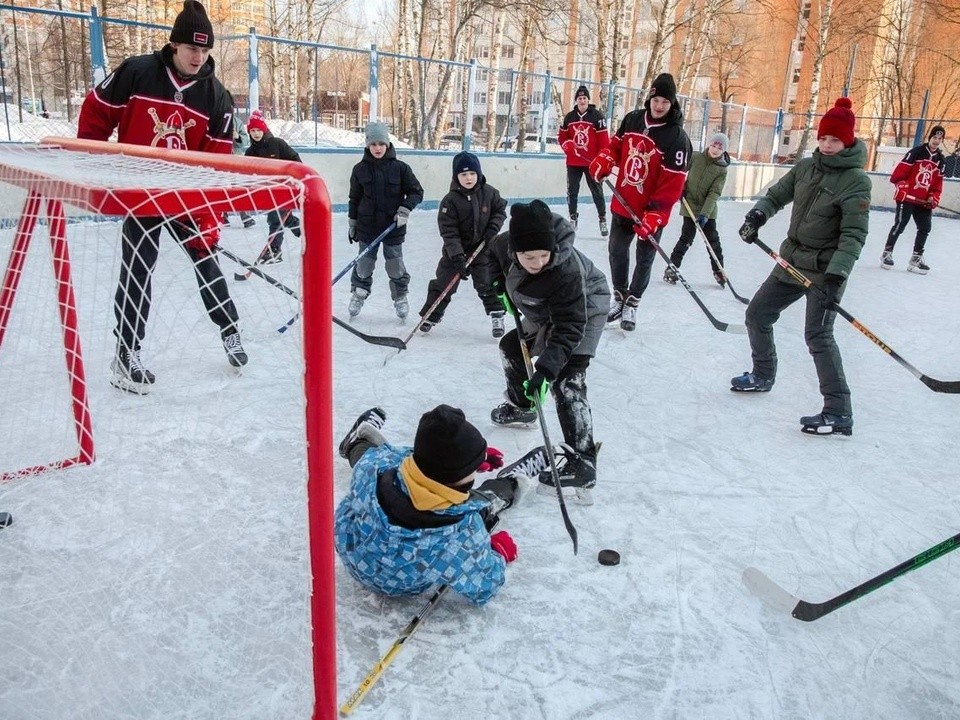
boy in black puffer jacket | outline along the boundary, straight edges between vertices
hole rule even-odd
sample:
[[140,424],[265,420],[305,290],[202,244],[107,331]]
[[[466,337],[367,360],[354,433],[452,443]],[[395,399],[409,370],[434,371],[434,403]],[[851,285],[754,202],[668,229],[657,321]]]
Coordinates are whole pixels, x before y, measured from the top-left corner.
[[[249,156],[302,162],[300,156],[282,139],[272,135],[260,111],[253,111],[247,125],[247,129],[251,143],[245,154]],[[299,220],[292,211],[270,210],[268,214],[268,242],[255,264],[274,264],[282,261],[283,226],[289,228],[295,237],[300,237],[301,233]]]
[[[506,204],[497,189],[487,183],[482,173],[479,158],[470,152],[461,152],[453,159],[453,177],[448,194],[441,201],[438,216],[438,224],[443,243],[443,251],[437,267],[435,279],[429,283],[427,297],[420,312],[422,332],[427,332],[441,320],[447,307],[461,280],[472,275],[474,287],[492,321],[493,337],[501,337],[505,331],[504,317],[505,313],[493,287],[491,262],[487,246],[500,230],[506,218]],[[430,308],[436,303],[452,279],[453,284],[431,313]],[[482,243],[484,247],[467,267],[467,260]]]
[[[407,295],[410,278],[403,261],[402,250],[409,214],[423,199],[423,189],[409,165],[397,159],[386,124],[377,122],[368,123],[365,135],[366,146],[362,160],[354,166],[350,180],[348,213],[349,223],[348,238],[351,243],[358,242],[361,255],[371,243],[393,223],[397,225],[382,242],[386,269],[390,282],[390,291],[397,315],[403,321],[410,310]],[[351,277],[352,296],[349,305],[349,314],[352,319],[358,315],[372,288],[372,278],[378,250],[374,249],[355,264]]]

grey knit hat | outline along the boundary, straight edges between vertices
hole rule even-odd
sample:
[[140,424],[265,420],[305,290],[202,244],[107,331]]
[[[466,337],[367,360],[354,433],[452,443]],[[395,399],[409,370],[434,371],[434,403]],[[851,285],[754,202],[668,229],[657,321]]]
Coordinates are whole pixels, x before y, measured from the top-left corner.
[[366,145],[377,143],[390,144],[389,130],[386,124],[379,122],[372,122],[367,125],[365,133],[365,141]]
[[707,144],[708,147],[715,143],[719,142],[724,152],[728,151],[729,140],[726,134],[718,132],[711,136]]

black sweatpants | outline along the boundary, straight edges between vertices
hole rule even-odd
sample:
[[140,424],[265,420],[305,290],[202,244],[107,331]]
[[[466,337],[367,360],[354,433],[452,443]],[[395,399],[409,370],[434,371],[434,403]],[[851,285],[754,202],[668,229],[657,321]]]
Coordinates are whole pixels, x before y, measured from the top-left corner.
[[[482,302],[487,314],[504,309],[492,285],[493,270],[489,253],[484,249],[471,263],[468,269],[474,288]],[[457,273],[457,268],[449,257],[443,252],[437,266],[435,278],[429,282],[426,299],[419,313],[420,317],[427,313]],[[461,282],[459,277],[427,319],[434,324],[439,323],[443,318],[445,311]],[[468,258],[475,248],[467,251]]]
[[299,237],[301,233],[299,218],[291,211],[281,211],[272,210],[267,213],[268,233],[268,240],[272,252],[276,253],[281,249],[283,238],[283,227],[289,228],[294,235]]
[[[631,296],[639,299],[649,284],[652,266],[657,253],[653,245],[648,241],[637,240],[635,253],[636,261],[632,277],[629,277],[630,256],[630,246],[636,237],[632,221],[613,213],[608,244],[608,251],[613,289],[620,292],[624,297]],[[659,243],[663,230],[661,226],[654,235],[654,239]]]
[[[671,262],[679,268],[686,252],[690,249],[696,236],[696,221],[692,218],[684,216],[680,237],[670,256]],[[723,254],[715,219],[709,219],[703,229],[711,247],[722,265],[723,261]],[[712,272],[717,273],[720,269],[711,255],[710,259]]]
[[210,318],[221,330],[236,330],[238,316],[217,258],[213,254],[201,252],[182,243],[194,237],[194,229],[162,218],[129,218],[125,220],[122,230],[122,256],[119,281],[114,304],[116,323],[115,335],[125,348],[138,351],[143,340],[150,311],[152,294],[152,276],[158,257],[161,230],[166,227],[181,246],[192,261],[202,300]]
[[588,171],[588,167],[582,167],[566,166],[567,182],[568,211],[572,217],[578,213],[578,203],[581,179],[585,178],[600,219],[604,219],[606,215],[606,204],[603,191],[603,186],[592,178]]
[[889,232],[884,251],[892,251],[899,237],[905,229],[912,217],[917,227],[917,232],[914,244],[913,254],[923,254],[925,244],[931,228],[932,209],[911,203],[898,203],[896,207],[894,225]]

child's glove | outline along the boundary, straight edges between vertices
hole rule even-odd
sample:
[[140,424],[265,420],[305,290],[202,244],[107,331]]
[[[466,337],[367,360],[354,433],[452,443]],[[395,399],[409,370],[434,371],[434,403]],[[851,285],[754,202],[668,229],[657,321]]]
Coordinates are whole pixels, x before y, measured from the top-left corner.
[[824,277],[823,284],[821,288],[824,295],[824,304],[829,309],[834,309],[839,298],[841,287],[844,281],[844,276],[827,273]]
[[705,227],[709,219],[706,215],[701,214],[696,217],[696,223],[699,225],[701,229],[705,229]]
[[757,209],[751,209],[745,216],[745,220],[739,231],[739,235],[744,242],[751,244],[758,238],[758,229],[764,225],[766,221],[765,215]]
[[404,206],[400,206],[394,218],[397,228],[401,228],[407,224],[410,213],[410,209]]
[[349,219],[348,240],[351,244],[357,241],[357,219]]
[[496,532],[490,536],[490,542],[492,549],[502,556],[506,563],[514,562],[518,555],[517,545],[506,530]]
[[477,469],[477,472],[482,473],[488,472],[492,470],[501,468],[504,463],[503,454],[499,449],[489,446],[488,446],[485,458],[481,463]]
[[469,268],[466,263],[466,258],[464,254],[460,253],[451,257],[451,260],[457,273],[460,275],[461,279],[465,279],[469,277]]
[[552,379],[540,369],[536,369],[530,379],[523,382],[524,394],[526,398],[536,405],[542,405],[547,396]]

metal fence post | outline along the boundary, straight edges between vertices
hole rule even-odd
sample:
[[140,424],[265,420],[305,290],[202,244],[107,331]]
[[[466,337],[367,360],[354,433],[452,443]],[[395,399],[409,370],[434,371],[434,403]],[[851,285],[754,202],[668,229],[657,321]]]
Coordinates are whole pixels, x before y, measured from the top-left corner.
[[612,132],[612,125],[614,121],[614,117],[616,97],[616,90],[617,86],[615,82],[611,80],[608,88],[606,113],[608,132]]
[[774,127],[772,146],[771,149],[770,162],[774,164],[780,142],[780,139],[783,127],[784,112],[782,107],[777,109]]
[[924,91],[920,115],[917,123],[913,145],[914,146],[920,145],[924,140],[924,132],[929,100],[930,90],[929,88]]
[[259,81],[258,38],[254,27],[249,27],[248,52],[248,114],[259,108],[260,104],[259,97]]
[[[464,122],[462,141],[462,149],[465,151],[471,151],[473,129],[472,130],[475,107],[475,94],[477,63],[476,58],[471,58],[469,62],[468,77],[467,99]],[[489,104],[490,100],[488,97],[487,101]]]
[[552,107],[551,98],[552,79],[551,73],[548,69],[545,78],[544,94],[542,105],[539,137],[540,153],[546,153],[546,135],[549,109]]
[[369,70],[369,101],[368,122],[375,122],[378,118],[379,60],[377,46],[374,42],[370,47]]
[[710,110],[710,99],[703,99],[702,104],[702,112],[700,134],[700,138],[701,150],[705,149]]
[[737,156],[738,159],[741,159],[743,154],[744,138],[746,130],[747,104],[742,105],[742,113],[741,118]]
[[98,13],[97,7],[94,4],[90,9],[90,25],[89,32],[90,54],[92,73],[92,81],[94,86],[97,85],[105,79],[106,75],[106,64],[104,47],[102,21]]

